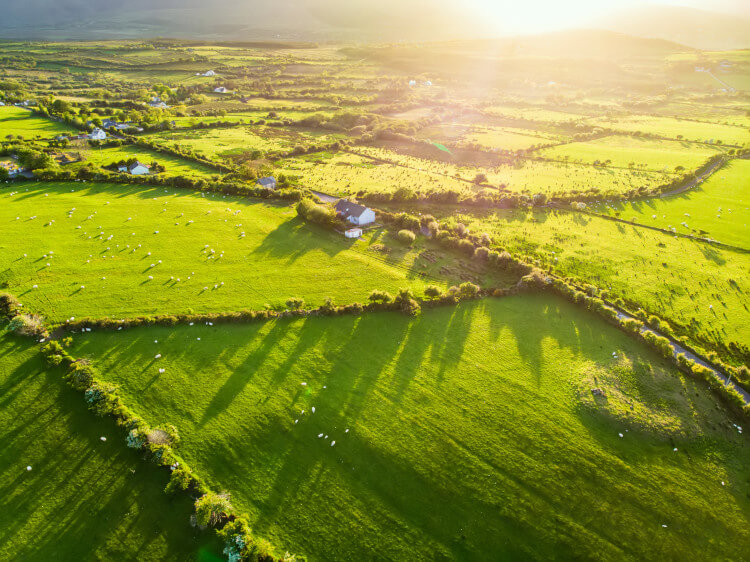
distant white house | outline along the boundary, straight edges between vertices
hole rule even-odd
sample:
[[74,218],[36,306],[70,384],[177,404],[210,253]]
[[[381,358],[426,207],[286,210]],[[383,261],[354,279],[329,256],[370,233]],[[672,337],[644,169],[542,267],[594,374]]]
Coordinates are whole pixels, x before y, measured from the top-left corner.
[[98,141],[104,140],[108,137],[105,131],[99,128],[95,128],[89,135],[89,139],[94,140],[100,140]]
[[261,186],[271,189],[275,189],[277,185],[276,179],[271,176],[267,177],[263,177],[258,179],[256,183]]
[[207,70],[203,75],[205,77],[211,77],[216,75],[215,71],[211,70]]
[[229,93],[230,91],[226,88],[222,86],[218,87],[217,86],[214,90],[215,93]]
[[362,232],[363,232],[361,228],[355,227],[356,228],[351,228],[347,230],[346,230],[344,234],[346,238],[358,238],[362,236]]
[[347,200],[345,199],[341,199],[336,203],[335,210],[337,215],[356,225],[366,225],[374,222],[376,217],[374,211],[369,208]]
[[0,102],[0,106],[5,106],[5,103],[1,101]]
[[150,167],[138,161],[135,162],[127,167],[127,171],[132,175],[143,175],[149,173]]
[[428,87],[432,86],[432,82],[428,80],[424,82],[424,86]]
[[409,86],[412,87],[416,86],[417,84],[416,80],[410,80],[409,82]]
[[168,109],[169,107],[165,102],[161,101],[155,102],[157,101],[153,101],[149,103],[149,106],[160,109]]

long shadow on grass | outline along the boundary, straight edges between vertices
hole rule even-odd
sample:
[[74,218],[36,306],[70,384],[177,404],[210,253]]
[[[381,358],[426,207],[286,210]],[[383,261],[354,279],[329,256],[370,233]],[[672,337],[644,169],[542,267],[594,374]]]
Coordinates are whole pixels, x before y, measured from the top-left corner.
[[340,252],[349,248],[354,244],[353,240],[342,237],[334,240],[330,231],[313,224],[305,224],[300,218],[293,218],[282,223],[265,237],[261,243],[251,253],[281,259],[285,259],[288,263],[292,263],[309,252],[314,250],[321,251],[330,257],[334,257]]
[[[0,493],[3,498],[3,508],[0,514],[0,550],[18,559],[88,559],[102,557],[137,559],[153,544],[156,550],[147,551],[149,556],[159,555],[172,559],[184,559],[194,555],[200,544],[186,523],[192,506],[189,497],[169,501],[162,495],[167,475],[143,463],[136,452],[128,450],[120,440],[121,430],[110,420],[97,420],[93,413],[88,411],[81,394],[65,387],[59,368],[50,367],[33,377],[23,377],[24,392],[14,396],[13,402],[4,408],[4,414],[12,417],[4,429],[9,433],[22,436],[24,440],[11,443],[4,439],[0,459]],[[13,378],[31,366],[28,361],[13,373]],[[101,442],[99,435],[110,435],[110,442]],[[34,355],[38,368],[42,365],[39,355]],[[29,473],[25,469],[26,464],[34,465]]]

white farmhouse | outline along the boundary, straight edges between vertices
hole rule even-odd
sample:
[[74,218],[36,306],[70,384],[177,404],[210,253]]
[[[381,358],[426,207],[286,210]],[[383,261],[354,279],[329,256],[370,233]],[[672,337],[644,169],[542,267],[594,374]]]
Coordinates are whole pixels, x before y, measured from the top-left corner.
[[211,70],[207,70],[203,75],[205,77],[211,77],[216,75],[215,71]]
[[356,225],[364,225],[372,223],[375,221],[375,214],[373,210],[369,208],[347,200],[345,199],[341,199],[336,203],[335,210],[337,215]]
[[218,87],[217,86],[214,90],[215,93],[229,93],[230,91],[226,88],[222,86]]
[[100,140],[98,141],[104,140],[108,137],[107,136],[106,132],[99,128],[95,128],[88,137],[92,140]]
[[271,176],[267,177],[263,177],[258,179],[256,183],[261,186],[270,189],[275,189],[277,185],[276,179]]
[[137,161],[126,168],[131,175],[143,175],[149,173],[150,167],[138,161]]

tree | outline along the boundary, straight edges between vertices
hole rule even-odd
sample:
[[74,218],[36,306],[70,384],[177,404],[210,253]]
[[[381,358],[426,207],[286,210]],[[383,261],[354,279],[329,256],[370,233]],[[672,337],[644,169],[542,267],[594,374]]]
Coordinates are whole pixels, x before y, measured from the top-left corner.
[[424,292],[425,296],[432,299],[436,298],[442,295],[442,290],[438,286],[434,285],[429,285],[425,287]]
[[393,297],[388,292],[377,290],[373,290],[367,299],[372,302],[389,303],[393,301]]
[[287,307],[293,310],[298,310],[304,308],[305,302],[303,299],[295,297],[290,297],[286,302]]
[[487,183],[488,179],[485,173],[477,173],[473,181],[476,185],[477,184]]
[[200,497],[195,503],[196,519],[198,524],[202,527],[214,526],[218,524],[222,519],[231,509],[231,505],[227,494],[215,494],[210,492]]
[[415,242],[416,236],[411,230],[403,229],[398,232],[398,239],[404,244],[410,246]]

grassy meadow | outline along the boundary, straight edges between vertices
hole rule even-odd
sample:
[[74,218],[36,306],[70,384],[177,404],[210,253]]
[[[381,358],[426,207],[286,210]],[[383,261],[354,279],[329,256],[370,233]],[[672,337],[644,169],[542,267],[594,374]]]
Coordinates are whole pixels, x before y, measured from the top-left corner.
[[[6,234],[0,241],[0,282],[29,308],[54,321],[87,316],[130,316],[139,314],[209,312],[282,306],[289,297],[301,297],[310,305],[321,305],[328,296],[338,303],[363,302],[374,288],[393,292],[407,286],[419,291],[430,281],[442,285],[461,282],[461,270],[445,277],[440,274],[442,267],[455,265],[453,259],[434,249],[429,260],[420,255],[426,248],[423,241],[409,249],[379,228],[368,232],[365,238],[356,241],[298,219],[294,207],[226,196],[160,188],[62,182],[29,184],[18,193],[6,186],[0,193],[0,224]],[[477,281],[502,285],[508,281],[481,274]]]
[[612,216],[617,213],[620,218],[666,229],[675,228],[676,232],[706,237],[750,250],[750,160],[735,159],[717,171],[712,176],[695,188],[676,195],[639,201],[628,201],[609,203],[597,203],[590,206],[590,210]]
[[575,163],[586,164],[609,161],[611,166],[635,168],[663,172],[674,172],[677,166],[693,171],[703,165],[710,157],[720,153],[720,149],[701,144],[617,135],[613,135],[586,142],[576,142],[559,145],[536,152],[537,155],[554,160],[563,160]]
[[590,124],[630,133],[640,132],[668,138],[699,142],[708,142],[741,146],[750,145],[750,131],[746,128],[737,126],[657,116],[630,115],[630,116],[606,118],[595,118],[588,121]]
[[492,237],[493,245],[517,254],[529,256],[540,264],[552,267],[555,273],[610,290],[611,295],[625,298],[660,316],[687,333],[708,344],[727,342],[745,343],[750,341],[750,255],[664,234],[660,232],[569,211],[548,211],[504,210],[472,215],[456,214],[445,223],[463,222],[471,232],[486,232]]
[[[222,174],[222,172],[199,163],[169,154],[161,153],[136,145],[124,145],[119,147],[103,148],[96,148],[85,146],[81,149],[75,146],[65,152],[80,153],[84,159],[83,164],[90,162],[101,167],[122,160],[135,158],[149,166],[154,160],[165,167],[164,175],[171,176],[176,175],[208,178]],[[67,165],[75,168],[77,164]]]
[[[552,296],[532,295],[480,301],[426,311],[415,320],[396,313],[377,313],[356,317],[320,317],[246,325],[149,328],[75,335],[72,353],[93,359],[105,379],[118,384],[127,403],[151,424],[175,423],[181,436],[180,454],[217,489],[229,490],[235,506],[248,513],[254,530],[286,550],[307,555],[309,560],[418,559],[535,559],[539,558],[602,559],[737,559],[750,547],[750,531],[740,523],[750,508],[745,468],[750,460],[746,439],[730,425],[734,421],[704,387],[667,366],[662,359],[604,321]],[[605,397],[593,397],[592,387],[603,388]]]
[[11,106],[0,107],[0,139],[5,140],[8,135],[19,136],[28,140],[38,138],[48,139],[64,133],[78,132],[71,127],[64,123],[57,122],[34,114],[30,110],[19,107]]
[[0,489],[3,499],[0,514],[0,557],[4,560],[146,560],[150,559],[216,561],[221,549],[211,534],[190,527],[191,501],[184,496],[172,498],[163,493],[168,475],[142,460],[138,453],[126,448],[123,430],[108,420],[97,419],[86,407],[83,395],[68,388],[63,381],[61,371],[46,364],[32,341],[10,335],[0,322]]

